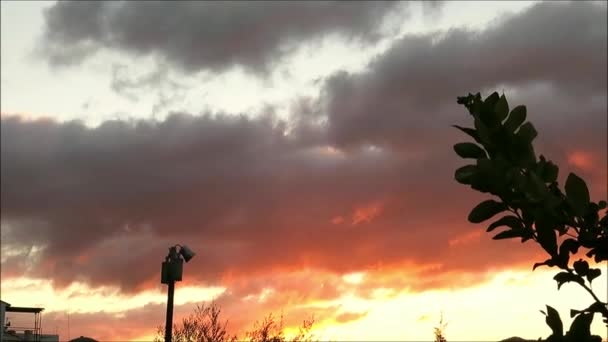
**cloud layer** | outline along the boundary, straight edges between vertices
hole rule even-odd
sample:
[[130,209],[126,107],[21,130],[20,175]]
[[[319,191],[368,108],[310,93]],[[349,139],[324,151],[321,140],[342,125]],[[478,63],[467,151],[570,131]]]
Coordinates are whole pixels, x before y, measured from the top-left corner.
[[172,4],[160,2],[139,2],[122,1],[110,3],[82,3],[58,2],[46,11],[45,18],[44,52],[51,62],[58,64],[71,64],[89,56],[101,48],[120,51],[136,56],[153,55],[187,72],[209,71],[214,72],[222,71],[236,65],[258,72],[267,72],[285,55],[297,48],[298,44],[331,34],[335,34],[349,39],[376,40],[380,37],[382,18],[391,11],[400,10],[405,5],[390,1],[379,1],[348,3],[332,1],[255,2],[183,2]]
[[[471,283],[482,280],[488,270],[530,263],[536,256],[534,246],[493,242],[475,226],[465,222],[468,212],[482,197],[453,181],[453,170],[462,163],[453,153],[452,144],[467,139],[449,125],[468,124],[465,110],[455,103],[456,97],[473,91],[504,91],[512,106],[526,103],[530,119],[540,131],[537,150],[562,165],[561,177],[572,169],[590,182],[594,200],[606,197],[607,30],[605,4],[545,2],[476,32],[457,28],[446,32],[403,36],[361,72],[329,74],[321,83],[318,99],[295,99],[289,119],[279,119],[270,111],[247,116],[224,113],[171,113],[165,120],[107,121],[92,129],[79,122],[59,122],[51,119],[31,121],[4,113],[1,120],[1,170],[2,279],[26,275],[51,279],[58,289],[78,280],[94,286],[112,285],[129,294],[158,285],[160,264],[170,244],[186,243],[199,254],[186,268],[188,283],[226,286],[225,305],[262,292],[272,283],[275,292],[265,308],[278,309],[298,297],[302,302],[336,298],[349,286],[339,275],[363,270],[371,275],[363,285],[350,287],[362,297],[373,297],[377,288],[421,290],[448,287],[467,273]],[[333,33],[369,40],[377,39],[379,18],[397,8],[394,2],[296,2],[274,2],[260,6],[247,3],[213,3],[59,2],[46,11],[46,51],[53,62],[69,63],[103,47],[136,56],[153,54],[184,71],[222,71],[237,64],[264,74],[298,42]],[[363,313],[340,313],[331,319],[341,321],[358,318]],[[116,85],[128,90],[129,82]]]
[[[33,275],[53,278],[60,285],[81,278],[94,284],[115,284],[131,292],[157,279],[157,260],[169,243],[189,242],[201,256],[195,267],[195,278],[214,284],[227,274],[247,274],[284,268],[315,267],[346,273],[379,265],[414,261],[421,264],[443,264],[447,268],[479,268],[514,261],[490,257],[509,245],[469,244],[472,227],[463,220],[478,196],[452,182],[452,171],[459,163],[450,146],[461,137],[448,125],[465,120],[462,108],[455,105],[454,98],[469,91],[507,87],[512,102],[524,99],[541,134],[540,142],[549,156],[579,169],[572,156],[587,154],[583,175],[592,176],[596,196],[605,184],[605,142],[606,79],[596,75],[606,75],[606,23],[598,5],[542,3],[519,15],[505,19],[478,33],[455,29],[440,35],[404,36],[360,74],[337,73],[325,81],[313,114],[306,105],[292,113],[295,120],[282,121],[267,113],[253,118],[215,113],[200,114],[174,113],[163,121],[108,121],[93,129],[76,122],[59,123],[52,120],[25,121],[17,117],[2,117],[2,209],[3,241],[14,249],[21,245],[31,256],[29,268]],[[100,11],[110,11],[112,6],[139,6],[125,3],[119,5],[58,3],[47,13],[49,26],[58,25],[52,18],[79,6],[101,6]],[[6,274],[25,264],[16,255],[4,263]],[[377,9],[381,4],[350,7],[326,4],[342,10]],[[563,17],[582,24],[567,27],[554,18]],[[468,254],[452,252],[457,248],[472,248]],[[114,14],[136,13],[125,9]],[[483,262],[476,258],[486,252]],[[570,128],[560,132],[555,126]],[[570,144],[562,144],[565,135]]]

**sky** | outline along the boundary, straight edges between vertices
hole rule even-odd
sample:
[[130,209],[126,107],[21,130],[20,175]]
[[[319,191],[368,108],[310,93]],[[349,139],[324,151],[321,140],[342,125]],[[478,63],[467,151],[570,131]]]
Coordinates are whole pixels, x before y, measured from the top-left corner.
[[[67,338],[83,335],[106,341],[149,340],[164,321],[166,289],[160,282],[160,267],[170,245],[186,244],[198,254],[184,268],[184,279],[175,290],[175,322],[192,311],[199,302],[217,301],[231,331],[242,333],[269,313],[282,314],[289,329],[314,314],[316,336],[325,340],[430,340],[441,313],[448,323],[445,333],[449,340],[498,340],[516,335],[534,339],[551,334],[540,311],[548,304],[557,308],[568,327],[570,309],[592,299],[583,290],[567,284],[558,292],[551,269],[532,270],[532,264],[545,258],[531,243],[493,241],[483,226],[467,222],[468,211],[486,197],[454,181],[453,171],[462,164],[451,145],[467,139],[450,125],[469,125],[467,112],[455,99],[470,92],[504,93],[512,106],[526,104],[529,118],[539,131],[535,149],[560,165],[560,183],[573,171],[588,181],[593,201],[607,198],[607,2],[528,1],[316,2],[1,2],[1,289],[2,299],[16,306],[44,306],[43,331]],[[604,301],[608,296],[608,283],[604,274],[592,284]],[[597,315],[591,331],[606,338],[606,330]]]

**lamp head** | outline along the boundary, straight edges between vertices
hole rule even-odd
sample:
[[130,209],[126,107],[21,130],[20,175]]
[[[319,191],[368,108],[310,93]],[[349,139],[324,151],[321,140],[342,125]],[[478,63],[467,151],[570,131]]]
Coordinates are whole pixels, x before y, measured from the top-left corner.
[[184,245],[181,245],[180,252],[179,252],[182,256],[183,257],[185,262],[187,262],[191,259],[197,254],[190,249],[190,248]]

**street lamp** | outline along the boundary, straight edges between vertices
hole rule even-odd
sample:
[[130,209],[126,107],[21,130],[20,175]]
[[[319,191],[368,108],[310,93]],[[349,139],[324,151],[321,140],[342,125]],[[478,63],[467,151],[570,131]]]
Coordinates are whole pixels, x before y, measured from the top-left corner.
[[[187,262],[190,261],[195,254],[191,249],[184,245],[175,244],[177,245],[169,248],[169,252],[162,264],[161,273],[161,284],[168,284],[168,294],[165,329],[165,342],[171,342],[172,340],[173,301],[174,297],[174,286],[176,281],[182,281],[183,265],[183,261]],[[179,252],[177,251],[177,247],[179,247]]]

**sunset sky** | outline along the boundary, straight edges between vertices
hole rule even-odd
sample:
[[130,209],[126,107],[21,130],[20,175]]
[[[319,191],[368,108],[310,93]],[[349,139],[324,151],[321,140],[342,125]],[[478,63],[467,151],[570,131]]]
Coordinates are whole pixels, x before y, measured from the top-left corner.
[[[1,2],[1,298],[15,306],[44,306],[43,332],[59,334],[62,340],[83,335],[105,341],[150,340],[165,316],[166,286],[160,283],[160,267],[170,245],[186,244],[198,254],[184,268],[184,279],[175,290],[175,322],[193,310],[197,303],[216,299],[231,331],[241,334],[268,313],[284,314],[286,325],[292,328],[314,314],[316,337],[326,340],[431,340],[441,312],[448,323],[445,336],[451,341],[486,341],[518,336],[537,339],[551,334],[540,311],[548,304],[559,310],[566,326],[570,326],[569,310],[593,301],[583,289],[567,283],[558,292],[553,269],[531,269],[546,256],[533,242],[493,241],[484,226],[468,223],[467,214],[484,196],[454,181],[454,170],[464,164],[451,145],[468,139],[450,125],[470,126],[470,116],[455,98],[470,92],[504,92],[511,105],[526,104],[529,118],[540,132],[534,148],[560,165],[560,185],[570,171],[586,179],[594,201],[607,198],[607,2],[526,1],[320,2]],[[605,272],[592,285],[603,301],[608,298],[608,283]],[[591,331],[606,338],[606,329],[597,314]]]

